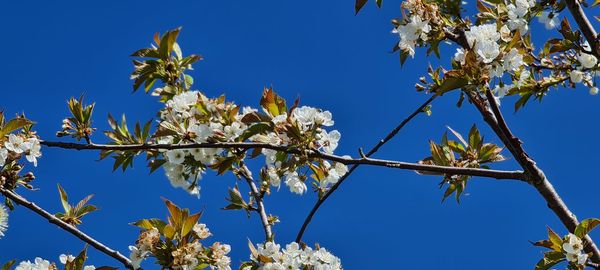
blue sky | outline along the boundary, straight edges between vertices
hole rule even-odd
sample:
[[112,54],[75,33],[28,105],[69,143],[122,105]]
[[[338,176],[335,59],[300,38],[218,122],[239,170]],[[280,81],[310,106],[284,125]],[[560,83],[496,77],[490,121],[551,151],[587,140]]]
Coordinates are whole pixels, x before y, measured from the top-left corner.
[[[24,112],[38,123],[36,127],[43,139],[52,140],[67,112],[66,99],[86,93],[86,100],[96,102],[95,126],[101,131],[108,129],[105,116],[126,114],[129,121],[151,119],[162,105],[152,96],[132,92],[129,77],[132,67],[128,55],[135,50],[149,45],[154,32],[184,27],[179,40],[184,53],[199,53],[207,59],[194,66],[195,86],[210,96],[226,95],[240,104],[257,107],[263,86],[272,86],[283,96],[291,100],[300,95],[303,104],[330,110],[342,137],[337,153],[355,155],[359,147],[370,147],[428,97],[412,87],[429,63],[438,64],[439,60],[425,57],[423,49],[401,69],[397,55],[389,53],[397,37],[391,34],[391,19],[400,15],[399,1],[385,1],[383,9],[377,10],[372,2],[356,17],[353,12],[353,1],[174,1],[167,5],[161,1],[125,1],[111,2],[68,1],[54,2],[6,1],[0,3],[0,26],[3,36],[0,43],[4,64],[0,65],[0,106],[9,114]],[[305,237],[307,243],[319,243],[341,258],[346,269],[530,269],[541,257],[541,251],[527,241],[545,238],[547,225],[561,234],[567,233],[533,188],[522,183],[475,178],[471,181],[460,205],[451,199],[441,204],[442,191],[437,188],[439,177],[419,176],[409,171],[362,167],[356,171],[315,217]],[[98,152],[80,152],[43,148],[43,157],[35,170],[37,192],[18,190],[21,194],[52,212],[61,210],[55,183],[60,182],[74,200],[94,192],[93,202],[102,209],[86,217],[81,229],[124,254],[137,237],[137,229],[127,223],[143,218],[166,216],[161,196],[196,211],[204,210],[203,220],[215,235],[210,239],[231,244],[233,265],[248,258],[247,238],[259,243],[262,237],[259,220],[254,216],[247,220],[245,213],[223,211],[227,189],[236,183],[234,176],[217,177],[211,172],[202,181],[202,197],[198,199],[171,187],[162,172],[149,175],[142,159],[127,173],[111,172],[112,161],[98,161]],[[552,90],[542,104],[532,102],[516,114],[511,111],[515,97],[505,98],[503,109],[509,124],[579,218],[600,217],[597,167],[599,98],[588,95],[586,88]],[[465,134],[473,123],[478,124],[488,141],[498,142],[476,111],[467,104],[459,109],[455,105],[459,95],[449,93],[434,102],[432,117],[420,116],[377,154],[379,158],[416,161],[428,155],[428,139],[438,140],[448,125]],[[20,206],[11,214],[8,235],[0,241],[0,261],[32,259],[37,256],[56,261],[60,253],[76,253],[83,247],[82,243]],[[300,197],[282,189],[266,199],[268,210],[283,220],[275,228],[277,242],[292,242],[302,221],[316,199],[314,193]],[[90,249],[90,264],[119,266],[111,258]],[[518,169],[513,159],[493,166],[500,169]],[[534,41],[554,33],[541,33],[539,25],[534,28]],[[444,64],[455,49],[443,44]],[[96,142],[107,141],[100,131],[92,139]]]

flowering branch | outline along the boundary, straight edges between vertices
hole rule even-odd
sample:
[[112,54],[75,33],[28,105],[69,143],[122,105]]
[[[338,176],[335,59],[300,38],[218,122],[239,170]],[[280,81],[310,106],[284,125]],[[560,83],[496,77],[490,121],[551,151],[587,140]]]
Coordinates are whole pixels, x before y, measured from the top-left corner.
[[240,162],[241,170],[242,170],[241,175],[246,181],[250,187],[251,193],[256,202],[257,206],[254,210],[259,214],[265,233],[266,242],[273,241],[273,235],[271,225],[268,218],[263,201],[263,197],[257,187],[252,176],[251,172],[245,164],[244,162]]
[[355,158],[341,156],[315,151],[311,151],[304,153],[299,150],[285,146],[276,145],[265,143],[249,143],[245,142],[239,143],[235,142],[227,143],[202,143],[180,144],[143,144],[121,145],[85,144],[45,141],[41,141],[40,144],[50,147],[56,147],[65,149],[88,150],[97,150],[138,151],[156,149],[187,149],[210,148],[226,148],[249,149],[259,148],[275,150],[297,155],[305,154],[309,157],[338,162],[347,165],[353,165],[358,164],[387,167],[392,168],[442,174],[459,175],[478,176],[499,179],[508,179],[526,181],[525,174],[521,171],[508,171],[474,168],[468,168],[445,166],[422,164],[370,158],[366,157],[354,159]]
[[122,263],[127,269],[133,269],[132,263],[129,259],[118,252],[112,249],[73,226],[64,222],[40,207],[17,194],[9,190],[0,187],[0,193],[17,203],[29,209],[44,218],[50,223],[54,224],[95,248],[99,251],[106,254]]
[[[360,164],[356,164],[351,167],[347,173],[341,177],[337,183],[333,185],[327,193],[317,201],[305,219],[298,233],[296,238],[296,242],[300,242],[306,229],[314,216],[320,207],[339,187],[352,173]],[[384,138],[379,141],[365,156],[369,157],[375,153],[386,143],[391,140],[394,136],[398,134],[401,129],[410,121],[425,109],[437,96],[435,95],[431,97],[406,118],[402,121]]]

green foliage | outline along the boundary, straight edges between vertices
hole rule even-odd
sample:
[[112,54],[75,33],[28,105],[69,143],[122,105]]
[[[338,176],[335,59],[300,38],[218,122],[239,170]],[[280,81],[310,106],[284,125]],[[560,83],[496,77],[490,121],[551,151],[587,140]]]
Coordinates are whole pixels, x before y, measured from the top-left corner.
[[[451,132],[459,141],[449,140],[446,133],[443,136],[440,144],[430,141],[430,146],[431,156],[424,159],[419,163],[425,164],[466,168],[487,168],[486,164],[506,160],[501,154],[502,148],[492,143],[483,143],[484,140],[476,126],[474,124],[469,132],[468,140],[464,139],[461,134],[448,127]],[[444,200],[454,193],[457,201],[460,202],[460,197],[463,192],[470,177],[462,175],[453,175],[443,174],[443,180],[440,184],[440,188],[447,185],[443,198]],[[418,172],[422,174],[431,174],[433,173]]]
[[3,112],[1,110],[0,113],[0,143],[3,142],[5,136],[20,129],[27,128],[25,129],[32,127],[30,126],[34,124],[34,122],[28,119],[23,115],[21,115],[7,121],[6,120]]
[[144,48],[134,52],[131,56],[141,59],[133,61],[135,68],[131,76],[134,81],[133,90],[136,91],[143,85],[146,93],[153,89],[156,81],[160,81],[165,85],[154,90],[156,94],[161,96],[161,100],[165,101],[178,94],[189,89],[193,83],[193,78],[183,72],[191,68],[192,64],[202,59],[202,57],[197,55],[191,55],[183,57],[180,47],[176,41],[181,28],[168,31],[159,38],[158,32],[154,38],[155,43],[149,48]]
[[244,200],[242,195],[239,190],[237,185],[233,187],[235,188],[230,188],[229,191],[229,198],[226,198],[226,200],[231,203],[223,208],[225,210],[239,210],[244,209],[247,213],[248,219],[250,216],[250,212],[255,209],[252,205],[253,201],[252,202],[252,196],[249,203],[248,203]]
[[9,261],[2,266],[2,268],[0,268],[0,270],[10,270],[11,267],[15,264],[16,260],[14,259],[10,261]]
[[68,200],[68,196],[66,191],[58,183],[57,185],[58,189],[62,206],[64,210],[64,213],[56,213],[55,216],[65,222],[74,226],[82,224],[82,218],[86,215],[97,210],[96,206],[87,204],[89,200],[94,196],[90,194],[80,201],[75,205],[71,205]]
[[60,137],[69,136],[69,135],[77,140],[85,139],[90,144],[90,136],[96,129],[92,127],[92,116],[95,103],[93,103],[90,105],[83,105],[83,95],[78,100],[73,97],[68,101],[68,106],[71,113],[71,117],[66,118],[63,122],[62,130],[56,133],[58,137]]
[[[132,134],[129,130],[127,124],[125,115],[123,115],[120,123],[109,114],[107,119],[112,130],[103,132],[105,135],[112,140],[110,144],[117,145],[145,144],[151,137],[150,131],[152,120],[146,122],[143,126],[137,121]],[[133,167],[134,157],[143,152],[138,150],[125,151],[103,150],[100,155],[100,158],[103,159],[113,154],[114,161],[113,171],[121,167],[124,172],[127,167]],[[153,153],[151,150],[148,155]],[[158,163],[153,163],[154,165],[158,165]]]

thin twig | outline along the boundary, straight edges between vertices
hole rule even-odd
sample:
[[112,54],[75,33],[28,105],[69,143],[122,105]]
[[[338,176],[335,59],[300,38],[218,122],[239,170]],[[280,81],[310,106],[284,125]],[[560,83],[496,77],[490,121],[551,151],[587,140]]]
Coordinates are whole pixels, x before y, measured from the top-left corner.
[[[339,187],[354,171],[361,164],[356,164],[350,168],[348,172],[339,179],[323,196],[324,197],[319,198],[305,219],[297,235],[296,240],[299,243],[302,239],[304,233],[311,221],[314,216],[321,206]],[[406,118],[399,123],[385,138],[380,140],[365,156],[361,148],[360,150],[362,160],[365,160],[379,150],[383,145],[389,141],[409,122],[416,116],[424,110],[437,96],[433,95]]]
[[81,231],[75,227],[61,220],[43,209],[32,202],[29,201],[23,197],[9,190],[0,187],[0,193],[17,203],[29,209],[44,218],[50,223],[54,224],[92,246],[99,251],[106,254],[122,263],[127,269],[134,269],[130,260],[118,252],[108,247],[102,243]]
[[263,228],[265,235],[266,241],[273,241],[273,237],[272,228],[267,215],[264,204],[263,197],[257,187],[252,176],[251,172],[245,164],[244,162],[240,162],[240,166],[242,170],[241,176],[245,179],[249,186],[251,193],[255,200],[257,205],[256,210],[260,217]]
[[315,151],[303,152],[297,149],[278,145],[263,143],[248,143],[244,142],[218,143],[182,144],[146,144],[124,145],[108,145],[92,144],[92,145],[72,143],[41,141],[41,144],[46,146],[80,150],[104,150],[127,151],[138,151],[160,149],[182,149],[205,148],[223,148],[246,149],[260,148],[271,149],[292,154],[305,154],[311,158],[318,158],[326,160],[338,162],[347,165],[351,165],[360,164],[385,167],[408,170],[414,170],[433,173],[457,175],[479,176],[500,179],[504,179],[525,180],[523,172],[519,171],[507,171],[472,168],[466,168],[421,164],[397,161],[366,158],[352,158]]

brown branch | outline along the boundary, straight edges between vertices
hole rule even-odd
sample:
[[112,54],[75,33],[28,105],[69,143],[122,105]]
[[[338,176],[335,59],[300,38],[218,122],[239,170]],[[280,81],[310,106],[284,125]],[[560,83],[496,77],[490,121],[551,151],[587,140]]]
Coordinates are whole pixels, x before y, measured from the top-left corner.
[[17,203],[31,210],[47,220],[48,222],[56,225],[62,229],[70,233],[93,247],[99,251],[106,254],[122,263],[127,269],[134,269],[130,260],[118,252],[110,248],[71,225],[61,220],[30,201],[12,191],[0,187],[0,193]]
[[425,172],[444,174],[488,177],[498,179],[504,179],[525,180],[524,175],[522,171],[508,171],[494,170],[475,168],[466,168],[421,164],[397,161],[366,158],[361,158],[355,159],[350,157],[346,157],[315,151],[304,152],[287,146],[283,146],[264,143],[244,143],[246,142],[216,143],[184,144],[177,145],[165,144],[117,145],[103,145],[95,144],[89,145],[85,144],[54,142],[42,141],[41,144],[51,147],[57,147],[66,149],[87,150],[99,150],[138,151],[158,149],[181,149],[204,148],[224,148],[247,149],[260,148],[271,149],[299,155],[305,155],[311,158],[317,158],[341,163],[347,165],[352,165],[359,164],[377,166],[408,170],[415,170]]
[[[312,219],[321,206],[357,168],[361,164],[355,164],[350,168],[348,172],[341,177],[323,196],[324,197],[319,198],[305,219],[297,235],[296,240],[297,243],[301,242],[303,236],[306,230]],[[361,158],[365,159],[369,157],[379,150],[383,145],[389,141],[409,122],[426,108],[426,107],[438,96],[434,95],[425,102],[406,118],[397,125],[385,138],[381,140],[365,155],[363,153],[360,148]]]
[[252,195],[256,202],[257,206],[254,210],[259,214],[265,235],[266,241],[274,241],[273,237],[272,228],[267,215],[264,204],[263,197],[257,187],[252,176],[250,171],[243,161],[240,163],[242,168],[241,176],[245,179],[249,186]]
[[[471,94],[473,102],[482,115],[484,119],[502,141],[523,169],[527,175],[528,182],[539,192],[546,201],[549,208],[554,212],[569,231],[573,233],[579,222],[576,217],[569,209],[552,185],[543,172],[529,156],[522,146],[522,142],[511,132],[491,92],[485,91],[486,100],[475,94]],[[586,242],[585,251],[592,253],[592,260],[597,264],[600,260],[600,252],[593,241],[589,236],[585,236],[584,241]]]
[[592,53],[598,58],[600,58],[600,43],[596,31],[591,23],[587,17],[581,5],[578,0],[566,0],[566,3],[569,10],[579,27],[591,47]]

